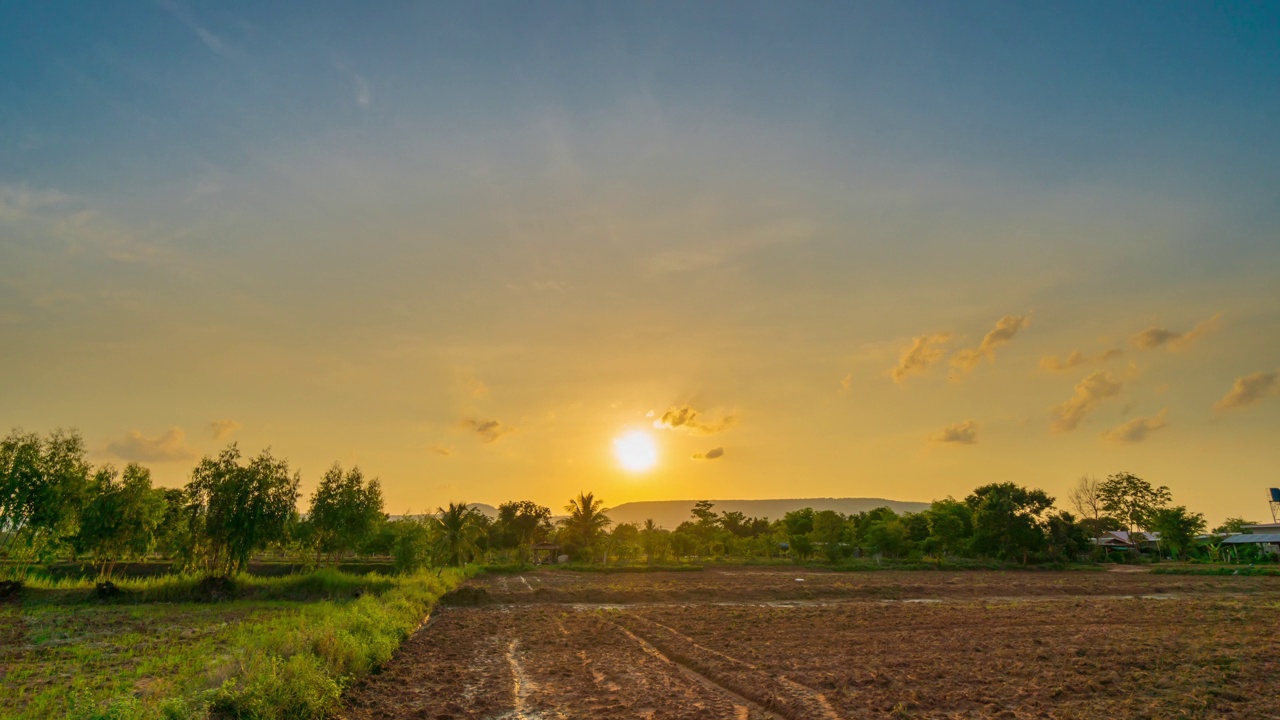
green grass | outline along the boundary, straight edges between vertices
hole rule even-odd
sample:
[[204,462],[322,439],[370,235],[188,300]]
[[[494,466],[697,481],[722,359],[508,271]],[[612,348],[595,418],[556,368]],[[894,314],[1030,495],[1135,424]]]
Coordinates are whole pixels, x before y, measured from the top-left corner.
[[1256,566],[1252,565],[1233,565],[1232,564],[1203,566],[1185,565],[1173,567],[1156,567],[1151,570],[1152,574],[1169,575],[1246,576],[1280,576],[1280,567],[1273,565]]
[[[475,572],[466,568],[399,577],[348,576],[329,570],[288,578],[237,579],[254,598],[215,603],[139,601],[139,597],[185,597],[187,578],[153,578],[131,586],[132,600],[120,603],[72,602],[90,591],[83,585],[66,586],[64,581],[38,584],[29,592],[47,593],[40,602],[0,606],[0,719],[209,717],[310,718],[329,716],[338,708],[340,694],[351,682],[389,659],[396,647],[416,629],[438,597]],[[274,594],[338,599],[264,599]],[[355,599],[355,588],[366,592]]]
[[[22,597],[24,605],[73,604],[88,602],[127,603],[195,602],[207,599],[200,590],[201,577],[194,575],[166,575],[153,577],[115,580],[121,595],[111,600],[101,600],[95,596],[95,580],[80,578],[62,578],[32,577],[26,581]],[[358,593],[383,593],[396,586],[396,577],[374,573],[355,575],[332,569],[322,569],[308,573],[280,576],[261,576],[242,574],[233,578],[235,600],[292,600],[301,601],[353,597]]]

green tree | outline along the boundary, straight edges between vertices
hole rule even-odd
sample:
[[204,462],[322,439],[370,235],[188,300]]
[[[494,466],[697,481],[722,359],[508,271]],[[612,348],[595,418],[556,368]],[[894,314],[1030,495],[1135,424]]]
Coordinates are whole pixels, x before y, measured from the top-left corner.
[[0,531],[4,532],[0,544],[0,554],[9,560],[4,571],[15,577],[24,577],[33,562],[48,560],[76,534],[80,515],[90,483],[90,470],[82,437],[75,431],[55,430],[42,440],[37,434],[14,430],[0,442]]
[[607,510],[601,500],[595,498],[593,493],[580,492],[579,496],[571,499],[565,508],[570,514],[563,522],[571,543],[591,558],[598,541],[608,526],[612,522],[606,514]]
[[501,504],[498,508],[497,517],[491,528],[490,538],[493,548],[501,550],[518,550],[520,562],[525,562],[527,550],[530,546],[547,538],[551,530],[550,520],[552,511],[531,501],[512,501]]
[[786,529],[787,535],[807,535],[813,531],[814,512],[812,508],[803,508],[798,510],[785,513],[782,522]]
[[1206,523],[1202,514],[1189,512],[1184,506],[1155,509],[1150,515],[1148,521],[1150,530],[1160,534],[1159,544],[1183,560],[1194,547],[1196,536],[1205,530]]
[[92,478],[89,499],[82,512],[79,529],[73,542],[76,552],[89,554],[98,568],[100,576],[110,578],[118,561],[122,559],[138,559],[150,552],[156,542],[156,530],[163,518],[167,507],[164,490],[153,489],[150,470],[131,462],[120,476],[110,464],[99,468]]
[[274,458],[267,449],[246,464],[241,464],[241,456],[237,444],[233,443],[215,458],[205,456],[192,472],[192,481],[187,485],[188,512],[201,552],[198,562],[208,571],[229,574],[245,570],[252,552],[263,549],[268,543],[285,540],[287,527],[295,512],[299,493],[300,477],[295,473],[291,475],[286,461]]
[[[1140,534],[1141,529],[1146,529],[1154,512],[1166,506],[1171,499],[1171,493],[1166,486],[1154,487],[1147,481],[1126,472],[1121,472],[1110,476],[1098,485],[1097,492],[1104,510],[1114,516],[1131,535]],[[1142,538],[1138,537],[1130,537],[1134,544],[1140,546]]]
[[815,547],[809,535],[805,534],[794,534],[789,537],[788,545],[790,550],[794,557],[802,561],[806,560],[813,555]]
[[446,565],[459,566],[471,561],[479,554],[480,548],[477,542],[484,534],[485,530],[482,515],[475,509],[470,507],[465,503],[451,503],[446,507],[437,509],[437,514],[428,520],[428,524],[432,531],[432,545],[435,555]]
[[1227,519],[1220,525],[1214,528],[1212,532],[1215,534],[1223,534],[1244,533],[1246,526],[1258,524],[1256,521],[1250,521],[1240,517]]
[[432,525],[426,517],[417,517],[407,516],[388,522],[387,526],[395,537],[390,547],[394,566],[399,573],[411,573],[431,565],[434,550]]
[[1063,511],[1050,515],[1045,522],[1046,556],[1059,562],[1069,562],[1088,552],[1092,546],[1085,525],[1077,520],[1071,513]]
[[889,518],[882,518],[868,524],[865,530],[865,539],[868,545],[875,551],[886,557],[894,558],[904,555],[910,550],[910,530],[900,517],[895,517]]
[[963,553],[967,547],[972,533],[972,513],[968,505],[950,498],[933,502],[926,514],[929,531],[929,542],[936,551],[946,555],[957,555]]
[[709,501],[704,500],[697,501],[691,511],[691,515],[695,518],[698,525],[704,528],[712,528],[717,527],[718,521],[717,513],[713,510],[714,504]]
[[656,525],[654,519],[650,518],[645,521],[640,530],[640,540],[642,548],[646,556],[646,562],[652,563],[656,559],[663,559],[667,554],[669,543],[669,533]]
[[307,520],[313,535],[317,562],[323,553],[329,554],[331,562],[336,562],[340,553],[357,549],[362,540],[372,535],[377,526],[385,520],[380,482],[375,478],[366,481],[358,466],[344,473],[339,463],[335,463],[323,476],[312,498]]
[[1053,499],[1041,490],[1024,488],[1013,483],[994,483],[976,489],[964,501],[973,513],[973,549],[981,555],[1009,559],[1019,558],[1025,564],[1031,553],[1041,550],[1045,544],[1044,530],[1041,523],[1042,516],[1053,504]]

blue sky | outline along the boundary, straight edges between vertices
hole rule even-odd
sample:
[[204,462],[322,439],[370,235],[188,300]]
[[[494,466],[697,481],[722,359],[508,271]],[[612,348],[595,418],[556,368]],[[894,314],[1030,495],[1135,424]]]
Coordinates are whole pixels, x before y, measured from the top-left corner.
[[[315,472],[337,458],[382,475],[393,503],[431,505],[452,499],[503,500],[537,477],[550,501],[589,485],[613,500],[670,497],[776,497],[778,477],[804,476],[795,493],[885,496],[890,475],[906,500],[961,494],[986,479],[1018,479],[1059,493],[1081,473],[1144,472],[1213,514],[1247,514],[1279,457],[1269,440],[1280,417],[1270,389],[1224,411],[1212,410],[1240,379],[1280,368],[1280,9],[1269,3],[773,3],[567,4],[0,3],[0,338],[8,348],[0,373],[25,379],[0,389],[0,426],[80,426],[102,460],[148,459],[167,482],[180,482],[193,456],[230,439],[276,448]],[[731,422],[709,435],[660,430],[666,461],[643,480],[619,473],[607,453],[612,436],[683,405]],[[1016,336],[957,379],[944,360],[900,383],[890,375],[917,340],[947,334],[946,355],[977,346],[1003,317],[1024,318]],[[1050,418],[1096,370],[1123,388],[1093,403],[1079,428],[1053,432]],[[1138,346],[1140,331],[1199,329],[1172,352]],[[975,442],[937,441],[940,431],[974,421]],[[1062,373],[1039,370],[1042,357],[1086,357]],[[1119,442],[1115,430],[1142,419],[1160,427]],[[471,421],[501,420],[504,433],[476,436]],[[689,462],[715,444],[726,449],[716,462]]]

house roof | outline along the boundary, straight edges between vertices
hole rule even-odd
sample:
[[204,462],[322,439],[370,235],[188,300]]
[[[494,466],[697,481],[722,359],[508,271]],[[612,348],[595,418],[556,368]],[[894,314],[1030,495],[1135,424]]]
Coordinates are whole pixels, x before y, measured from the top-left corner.
[[1222,544],[1280,544],[1280,533],[1253,533],[1251,534],[1242,534],[1229,536],[1222,540]]
[[[1133,542],[1128,531],[1117,530],[1115,531],[1106,531],[1097,539],[1100,541],[1117,541],[1121,543],[1130,544]],[[1160,533],[1156,532],[1146,532],[1142,533],[1134,533],[1142,536],[1144,542],[1158,542],[1160,538]]]

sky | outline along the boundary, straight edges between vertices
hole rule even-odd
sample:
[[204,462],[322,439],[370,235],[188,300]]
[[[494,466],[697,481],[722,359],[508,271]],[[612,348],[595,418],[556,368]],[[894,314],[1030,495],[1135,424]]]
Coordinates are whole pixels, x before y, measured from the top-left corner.
[[[450,501],[534,500],[558,510],[581,489],[616,505],[629,500],[857,496],[929,501],[1006,480],[1064,495],[1082,474],[1136,473],[1214,523],[1228,516],[1267,517],[1266,489],[1280,483],[1280,5],[1264,3],[565,3],[162,2],[0,2],[0,430],[79,428],[95,462],[144,462],[164,486],[182,485],[195,461],[235,441],[246,454],[268,447],[302,473],[305,494],[335,460],[381,478],[389,512],[422,511]],[[646,471],[617,456],[638,434],[657,459]]]

